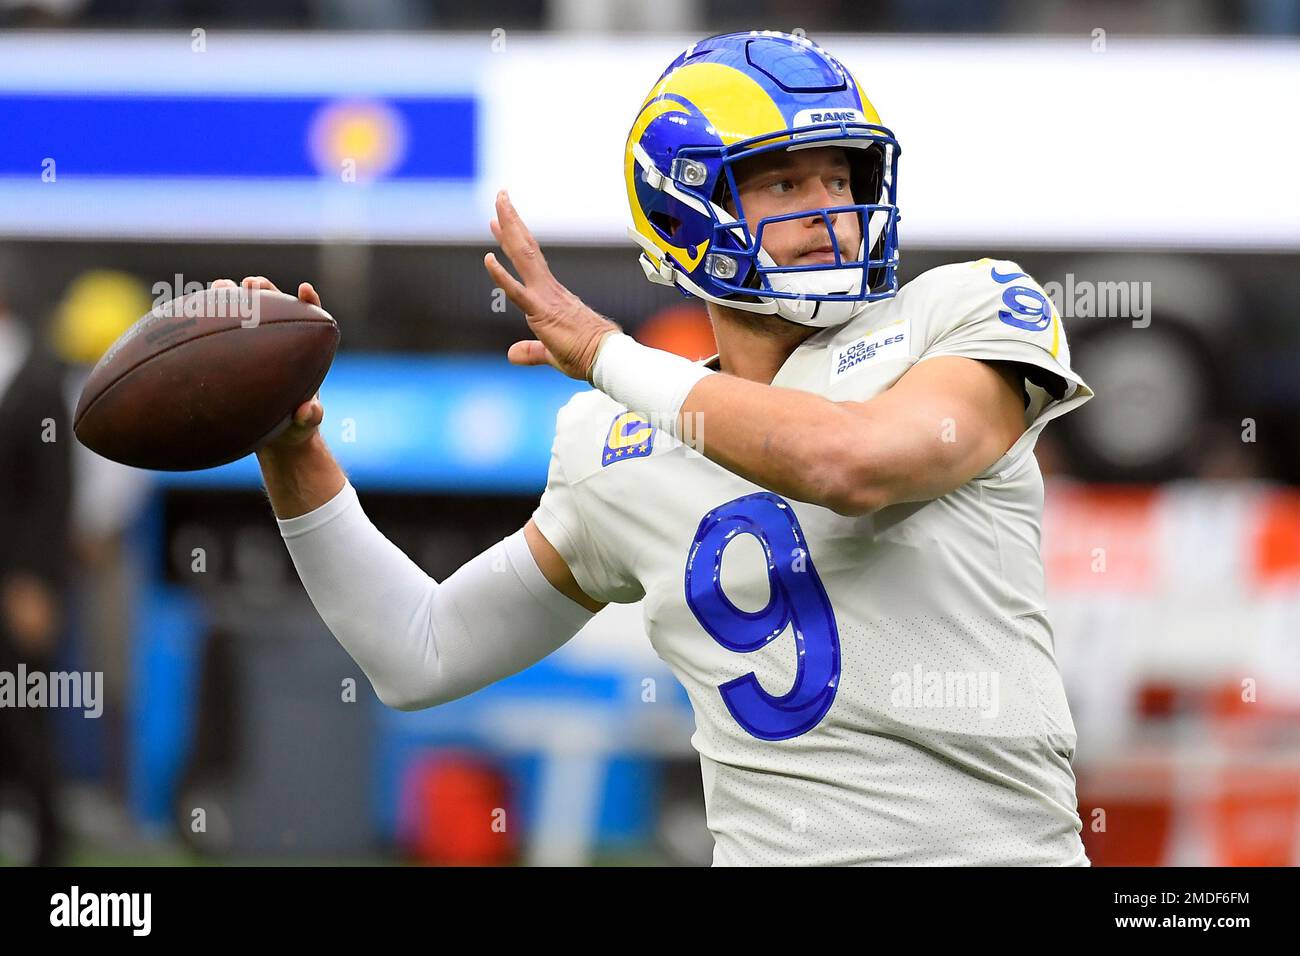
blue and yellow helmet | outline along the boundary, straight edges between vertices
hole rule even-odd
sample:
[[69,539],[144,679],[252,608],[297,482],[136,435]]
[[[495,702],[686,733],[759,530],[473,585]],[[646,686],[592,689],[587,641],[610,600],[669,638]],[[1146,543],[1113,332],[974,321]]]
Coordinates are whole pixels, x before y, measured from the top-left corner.
[[[773,31],[750,31],[715,36],[694,43],[669,65],[645,99],[632,126],[625,148],[625,176],[633,222],[627,233],[642,247],[640,262],[649,280],[678,287],[683,293],[747,311],[774,314],[801,324],[822,327],[844,323],[870,302],[896,293],[897,239],[896,170],[900,147],[848,69],[807,38]],[[850,161],[853,204],[814,209],[748,222],[741,204],[733,167],[742,160],[768,151],[842,145]],[[763,231],[771,221],[822,215],[836,262],[801,266],[779,266],[762,247]],[[831,214],[858,214],[864,236],[855,261],[843,262],[832,232]],[[735,205],[734,217],[724,206],[729,198]]]

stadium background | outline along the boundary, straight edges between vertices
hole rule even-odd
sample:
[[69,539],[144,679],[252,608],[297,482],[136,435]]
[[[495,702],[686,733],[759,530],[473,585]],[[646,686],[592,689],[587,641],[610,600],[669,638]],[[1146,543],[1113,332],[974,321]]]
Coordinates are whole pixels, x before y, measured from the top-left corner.
[[[646,342],[698,357],[712,351],[703,309],[643,280],[625,226],[621,147],[636,107],[664,65],[698,35],[753,26],[805,31],[850,65],[901,143],[902,279],[940,263],[986,255],[1014,259],[1042,283],[1116,291],[1099,315],[1064,313],[1077,367],[1100,397],[1047,430],[1037,449],[1048,483],[1044,544],[1059,658],[1080,737],[1076,766],[1085,843],[1095,864],[1294,864],[1300,851],[1300,321],[1300,193],[1291,166],[1300,142],[1278,110],[1300,83],[1300,5],[1293,2],[749,2],[690,0],[642,4],[577,2],[193,3],[2,0],[0,42],[0,307],[62,355],[70,403],[89,362],[156,294],[155,287],[262,273],[285,288],[311,279],[343,329],[342,352],[324,387],[325,433],[378,525],[439,579],[527,519],[543,486],[556,409],[580,386],[547,369],[512,369],[503,354],[524,328],[482,270],[492,192],[506,185],[569,287]],[[68,862],[704,863],[710,856],[686,696],[647,646],[636,607],[609,609],[564,649],[521,675],[447,706],[413,714],[385,710],[310,607],[275,530],[251,459],[211,472],[173,476],[130,472],[76,451],[69,537],[75,559],[60,599],[59,669],[103,670],[108,697],[102,719],[50,713]],[[0,861],[23,862],[36,853],[31,799],[0,783]],[[339,699],[346,677],[359,682],[356,702]],[[505,833],[481,823],[504,808]]]

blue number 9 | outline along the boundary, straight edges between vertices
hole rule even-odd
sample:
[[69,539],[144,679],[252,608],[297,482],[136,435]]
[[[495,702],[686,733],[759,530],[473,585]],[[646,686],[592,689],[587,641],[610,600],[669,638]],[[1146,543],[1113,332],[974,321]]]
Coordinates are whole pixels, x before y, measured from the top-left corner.
[[[999,310],[999,317],[1002,322],[1028,331],[1041,331],[1047,328],[1052,318],[1052,309],[1046,297],[1036,289],[1028,286],[1011,286],[1004,291],[1002,301],[1010,310]],[[1026,318],[1017,318],[1013,312]]]
[[[819,724],[834,700],[841,668],[838,632],[830,601],[808,554],[802,529],[787,500],[769,492],[757,492],[726,503],[706,513],[698,528],[686,562],[685,587],[687,604],[705,630],[725,648],[742,654],[760,650],[792,625],[796,648],[797,672],[791,690],[779,697],[767,693],[752,672],[718,686],[728,711],[749,734],[763,740],[782,740],[799,736]],[[769,601],[764,609],[751,613],[738,608],[724,595],[720,580],[723,551],[740,534],[753,534],[761,544],[766,559],[770,589]]]

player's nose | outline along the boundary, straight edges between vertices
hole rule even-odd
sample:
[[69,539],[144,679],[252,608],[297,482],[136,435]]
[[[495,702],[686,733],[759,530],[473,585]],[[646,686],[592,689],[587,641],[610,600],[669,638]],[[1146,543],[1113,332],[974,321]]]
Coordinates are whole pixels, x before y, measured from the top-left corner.
[[[832,212],[811,215],[803,219],[806,228],[813,230],[819,230],[824,234],[829,233],[831,237],[835,235],[839,213]],[[822,208],[834,205],[834,201],[828,198],[824,201],[818,201]]]
[[[825,208],[841,205],[842,201],[830,190],[824,182],[820,181],[810,198],[809,208]],[[804,218],[805,224],[810,227],[823,225],[825,221],[821,215]],[[839,213],[834,212],[827,214],[832,225],[837,221]]]

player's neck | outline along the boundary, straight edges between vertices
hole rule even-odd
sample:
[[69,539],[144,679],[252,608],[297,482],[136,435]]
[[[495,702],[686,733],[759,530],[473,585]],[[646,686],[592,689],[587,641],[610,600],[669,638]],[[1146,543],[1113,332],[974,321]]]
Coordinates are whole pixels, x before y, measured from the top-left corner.
[[802,342],[818,330],[812,327],[802,326],[774,316],[748,312],[708,303],[708,311],[712,322],[719,355],[719,367],[722,372],[768,385],[789,357]]

